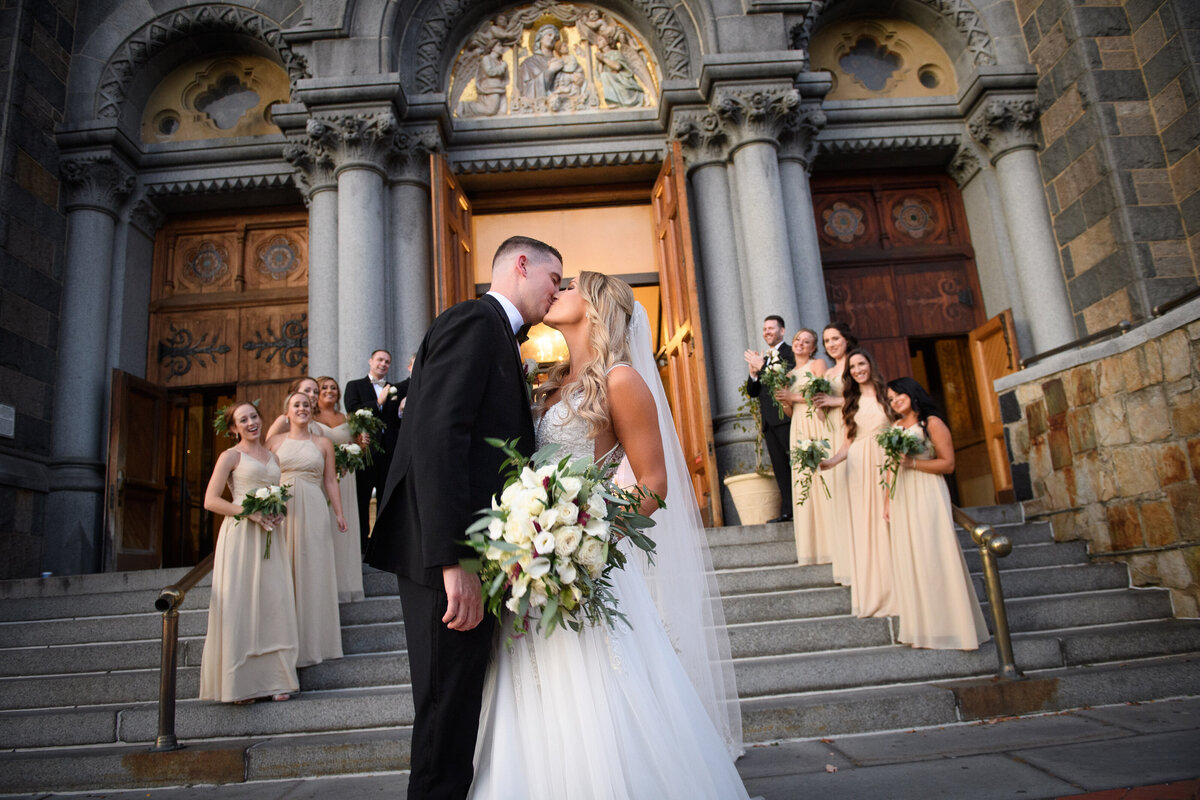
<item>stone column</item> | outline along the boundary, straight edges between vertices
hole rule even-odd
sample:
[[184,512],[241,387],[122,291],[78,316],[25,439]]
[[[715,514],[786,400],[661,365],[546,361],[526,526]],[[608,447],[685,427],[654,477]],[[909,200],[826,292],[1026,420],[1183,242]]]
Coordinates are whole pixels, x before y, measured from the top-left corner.
[[58,341],[50,483],[43,553],[43,568],[56,574],[77,574],[98,571],[102,540],[102,511],[105,483],[105,439],[109,386],[108,376],[109,308],[113,263],[114,235],[119,209],[135,186],[133,169],[109,154],[63,160],[62,173],[66,191],[67,235]]
[[339,378],[341,382],[364,375],[371,351],[387,345],[387,302],[385,272],[387,231],[385,220],[385,159],[395,131],[395,119],[390,111],[311,119],[308,125],[308,136],[331,144],[337,183],[337,330]]
[[717,87],[713,107],[729,131],[743,237],[747,262],[741,266],[745,274],[749,305],[753,312],[755,327],[767,315],[779,313],[793,329],[800,315],[794,278],[777,152],[779,135],[790,112],[798,106],[799,94],[793,87],[739,85]]
[[995,168],[1021,294],[1034,350],[1040,352],[1068,343],[1077,336],[1036,154],[1035,128],[1037,115],[1036,103],[1029,98],[985,98],[970,117],[969,128],[972,134],[986,149]]
[[309,240],[308,358],[309,374],[339,376],[338,217],[338,196],[333,157],[329,149],[332,130],[318,122],[314,127],[315,139],[306,134],[290,142],[284,152],[285,157],[296,169],[296,178],[309,210],[308,226]]
[[798,296],[799,316],[795,323],[789,322],[791,334],[801,326],[815,329],[820,343],[821,331],[830,320],[809,178],[816,153],[816,137],[826,120],[824,112],[817,106],[808,106],[796,110],[788,119],[781,141],[779,164],[791,257],[792,274]]
[[415,353],[431,321],[431,278],[432,264],[430,175],[429,154],[442,146],[435,129],[418,129],[400,131],[394,142],[391,164],[389,262],[389,338],[394,356],[392,375],[398,381],[407,377],[406,368],[408,357]]

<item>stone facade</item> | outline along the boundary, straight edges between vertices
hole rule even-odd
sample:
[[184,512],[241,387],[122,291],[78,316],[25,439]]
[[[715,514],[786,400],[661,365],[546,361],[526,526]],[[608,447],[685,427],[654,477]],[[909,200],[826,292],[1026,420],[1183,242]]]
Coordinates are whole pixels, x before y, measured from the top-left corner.
[[1154,321],[1166,331],[1136,331],[1068,359],[1070,366],[1048,365],[1032,377],[1019,373],[1004,379],[1001,403],[1017,492],[1028,515],[1052,520],[1056,540],[1087,540],[1091,556],[1128,561],[1135,585],[1170,587],[1177,616],[1200,617],[1200,319],[1200,307],[1194,302],[1189,321],[1166,325],[1167,317]]
[[0,3],[0,136],[0,273],[4,276],[0,291],[0,403],[15,408],[14,438],[0,440],[0,578],[35,576],[41,568],[42,544],[41,535],[47,488],[46,462],[51,452],[52,401],[58,337],[66,227],[60,178],[60,155],[54,140],[54,129],[64,118],[67,80],[74,40],[75,0]]
[[1041,168],[1077,326],[1091,333],[1125,320],[1147,318],[1155,305],[1174,298],[1195,284],[1200,255],[1200,154],[1200,5],[1189,0],[1125,0],[1121,2],[1069,2],[1065,0],[1017,0],[1015,5],[1032,61],[1039,73],[1037,95],[1042,114]]

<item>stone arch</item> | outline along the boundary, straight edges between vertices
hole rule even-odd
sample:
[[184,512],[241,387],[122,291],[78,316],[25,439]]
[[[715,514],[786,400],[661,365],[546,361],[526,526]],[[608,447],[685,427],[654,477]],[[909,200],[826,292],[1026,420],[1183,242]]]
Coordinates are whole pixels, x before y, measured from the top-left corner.
[[[909,2],[925,7],[944,20],[947,25],[958,32],[959,44],[964,50],[971,66],[976,68],[997,63],[996,47],[977,10],[968,0],[909,0]],[[840,11],[854,11],[856,6],[862,6],[864,11],[871,10],[855,0],[813,0],[804,19],[790,30],[791,49],[807,49],[813,32],[819,23]],[[894,13],[895,5],[887,12]]]
[[309,76],[306,60],[293,51],[284,39],[280,27],[272,20],[246,8],[217,3],[183,8],[163,15],[144,24],[124,41],[109,58],[102,71],[96,93],[94,112],[96,119],[119,120],[127,102],[130,86],[145,65],[172,45],[194,35],[230,34],[250,39],[275,56],[286,70],[293,85],[298,80]]
[[[502,13],[503,9],[499,4],[482,4],[476,0],[429,0],[416,9],[404,31],[396,40],[403,43],[400,52],[414,52],[409,83],[413,92],[420,94],[438,93],[444,91],[447,72],[456,52],[455,47],[470,27],[490,14]],[[626,0],[621,10],[635,12],[632,18],[648,24],[648,38],[655,48],[666,79],[690,78],[693,74],[693,39],[675,11],[675,5],[667,0]],[[556,4],[549,0],[544,0],[547,7]],[[518,1],[502,5],[519,5]]]

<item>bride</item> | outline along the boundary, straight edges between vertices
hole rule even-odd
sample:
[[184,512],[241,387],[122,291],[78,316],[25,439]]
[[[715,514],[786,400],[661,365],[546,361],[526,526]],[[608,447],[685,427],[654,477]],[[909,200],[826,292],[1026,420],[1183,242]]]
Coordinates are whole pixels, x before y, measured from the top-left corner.
[[653,566],[637,548],[621,543],[629,558],[626,569],[613,572],[613,591],[629,624],[585,626],[578,634],[561,628],[547,638],[535,632],[497,649],[487,673],[475,758],[475,779],[469,796],[478,800],[557,798],[616,800],[623,798],[747,798],[733,761],[742,751],[740,716],[724,618],[691,485],[650,348],[650,331],[646,313],[624,281],[585,271],[559,294],[543,322],[562,332],[570,351],[570,363],[554,368],[535,396],[537,447],[555,443],[575,457],[586,456],[604,464],[621,462],[615,479],[622,485],[642,484],[670,501],[661,509],[649,498],[640,509],[657,523],[648,532],[658,547]]

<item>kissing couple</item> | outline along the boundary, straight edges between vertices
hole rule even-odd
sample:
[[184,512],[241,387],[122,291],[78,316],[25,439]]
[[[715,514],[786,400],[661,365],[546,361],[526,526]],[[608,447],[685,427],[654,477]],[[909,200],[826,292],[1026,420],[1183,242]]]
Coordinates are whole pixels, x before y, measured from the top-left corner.
[[[742,751],[741,720],[724,618],[696,502],[652,352],[649,319],[627,283],[601,273],[583,272],[562,289],[563,263],[559,250],[535,239],[515,235],[501,244],[493,257],[491,289],[482,298],[457,304],[438,316],[423,338],[412,369],[405,417],[380,504],[367,563],[398,575],[415,703],[408,798],[475,798],[479,800],[594,798],[747,798],[733,761]],[[503,453],[485,439],[513,440],[524,456],[553,443],[572,457],[621,464],[614,478],[620,486],[641,485],[669,503],[647,496],[640,511],[656,522],[648,532],[657,545],[653,564],[624,540],[627,568],[612,572],[612,591],[627,622],[521,636],[508,647],[499,644],[494,617],[484,613],[480,580],[459,563],[475,553],[463,543],[465,531],[501,490]],[[568,344],[570,360],[553,368],[530,402],[517,339],[519,328],[539,321],[560,331]]]

